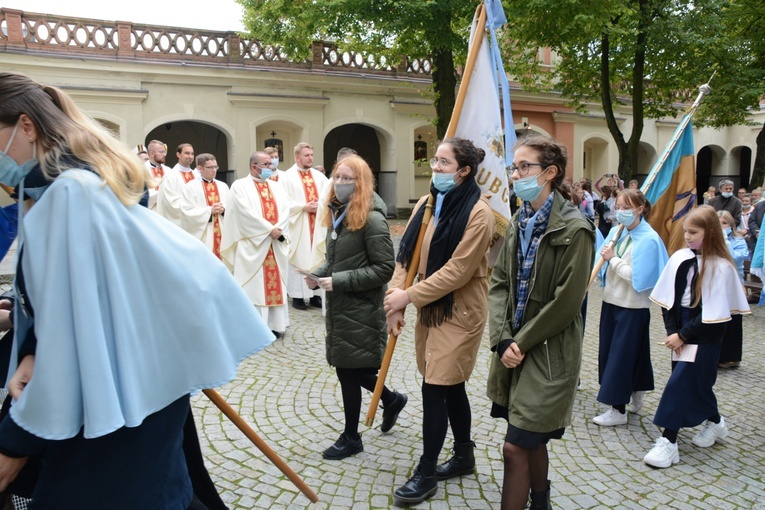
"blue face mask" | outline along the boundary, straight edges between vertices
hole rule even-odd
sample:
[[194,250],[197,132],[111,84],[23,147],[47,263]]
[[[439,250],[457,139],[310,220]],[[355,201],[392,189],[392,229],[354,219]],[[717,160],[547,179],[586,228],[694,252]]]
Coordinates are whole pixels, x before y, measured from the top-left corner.
[[513,181],[513,188],[517,196],[523,201],[532,202],[537,199],[541,192],[544,188],[546,183],[541,185],[538,183],[538,179],[542,174],[524,177]]
[[20,165],[12,158],[7,153],[12,143],[18,128],[18,123],[17,123],[4,151],[0,153],[0,183],[4,184],[11,187],[16,187],[29,173],[37,164],[36,153],[36,144],[33,144],[33,152],[32,159]]
[[278,157],[276,158],[272,158],[272,164],[274,169],[276,169],[278,166],[279,162],[279,158]]
[[724,198],[728,199],[734,194],[731,192],[722,192],[721,194]]
[[454,179],[455,174],[451,174],[440,172],[433,172],[432,182],[433,186],[441,193],[447,193],[455,187],[457,183]]
[[634,210],[621,210],[616,212],[616,218],[619,223],[625,226],[631,225],[635,220]]
[[731,236],[732,229],[731,227],[723,228],[724,234],[727,238],[730,234]]
[[260,178],[263,180],[267,180],[273,175],[273,171],[269,168],[261,168]]

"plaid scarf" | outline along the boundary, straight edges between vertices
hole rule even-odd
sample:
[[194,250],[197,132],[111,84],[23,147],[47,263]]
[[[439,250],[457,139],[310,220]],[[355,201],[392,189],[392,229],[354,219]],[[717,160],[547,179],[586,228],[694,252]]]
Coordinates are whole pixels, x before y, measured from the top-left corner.
[[518,264],[516,275],[516,292],[517,298],[515,314],[513,324],[513,330],[517,331],[520,329],[529,295],[529,281],[540,241],[548,225],[550,213],[552,209],[555,193],[551,194],[537,213],[528,250],[524,258],[523,247],[520,232],[524,230],[535,214],[528,202],[524,201],[519,213],[519,226],[518,241],[516,245]]

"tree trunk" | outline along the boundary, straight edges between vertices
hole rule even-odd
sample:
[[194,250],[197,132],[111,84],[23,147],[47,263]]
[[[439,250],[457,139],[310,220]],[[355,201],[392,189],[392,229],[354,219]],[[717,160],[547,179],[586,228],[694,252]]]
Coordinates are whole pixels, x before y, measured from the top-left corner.
[[439,139],[443,139],[448,127],[456,100],[456,75],[452,50],[448,48],[443,47],[433,50],[433,70],[432,77],[435,93],[435,105],[437,117],[437,135]]
[[756,139],[756,154],[752,176],[750,183],[750,187],[762,186],[765,176],[765,122]]
[[[610,68],[610,40],[608,34],[604,33],[601,37],[600,68],[600,82],[601,100],[603,107],[607,126],[617,146],[619,157],[618,174],[623,177],[625,169],[629,168],[630,159],[629,152],[629,147],[625,140],[616,120],[613,107],[613,101],[611,93]],[[613,169],[601,169],[597,173],[613,173]]]

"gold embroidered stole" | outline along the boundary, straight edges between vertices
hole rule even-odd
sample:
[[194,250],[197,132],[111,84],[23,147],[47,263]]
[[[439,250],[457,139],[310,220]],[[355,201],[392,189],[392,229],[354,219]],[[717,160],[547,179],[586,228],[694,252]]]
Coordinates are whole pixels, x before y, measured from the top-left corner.
[[[263,264],[263,273],[265,288],[265,292],[266,306],[280,306],[285,303],[282,288],[280,273],[273,249],[273,240]],[[263,182],[253,181],[260,197],[262,212],[264,219],[274,225],[278,222],[279,216],[276,201],[267,182]]]
[[[310,170],[304,171],[299,170],[300,177],[304,192],[306,203],[312,202],[318,200],[319,196],[318,190],[312,174]],[[313,245],[313,240],[316,217],[316,213],[308,213],[311,245]]]
[[[221,201],[219,192],[216,181],[209,182],[202,180],[203,189],[207,205],[212,206]],[[221,258],[220,252],[221,242],[220,215],[216,214],[213,217],[213,252],[217,258]]]

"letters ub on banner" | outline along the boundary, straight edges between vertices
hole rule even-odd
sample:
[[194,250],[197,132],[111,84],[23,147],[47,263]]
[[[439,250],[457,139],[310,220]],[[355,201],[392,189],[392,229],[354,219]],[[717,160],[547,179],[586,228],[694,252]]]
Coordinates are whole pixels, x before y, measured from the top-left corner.
[[[477,17],[473,22],[470,47],[478,41],[477,37],[482,37],[481,45],[457,126],[455,136],[471,140],[476,146],[483,149],[486,155],[476,174],[476,179],[483,192],[491,195],[491,204],[497,224],[497,232],[504,237],[510,217],[508,178],[506,172],[506,155],[499,96],[494,63],[492,59],[492,48],[483,27],[477,31]],[[515,131],[511,118],[508,129]]]

